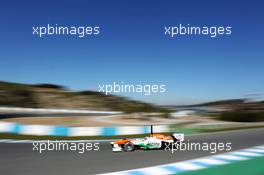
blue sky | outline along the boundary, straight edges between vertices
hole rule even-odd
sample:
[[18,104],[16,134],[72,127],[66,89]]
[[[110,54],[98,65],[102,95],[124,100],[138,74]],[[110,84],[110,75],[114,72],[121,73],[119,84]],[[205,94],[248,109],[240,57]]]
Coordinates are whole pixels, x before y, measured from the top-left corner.
[[[252,93],[264,93],[264,50],[263,46],[264,36],[263,32],[264,26],[264,4],[261,0],[233,1],[222,1],[214,2],[205,0],[197,1],[193,0],[181,1],[144,1],[140,0],[128,1],[87,1],[83,0],[69,1],[45,1],[41,2],[33,1],[11,1],[1,2],[0,11],[0,57],[1,61],[0,80],[25,83],[52,83],[64,85],[74,90],[81,90],[90,89],[97,90],[98,84],[116,82],[151,84],[166,84],[167,93],[163,94],[148,96],[140,94],[121,94],[136,99],[161,104],[188,104],[221,99],[239,98]],[[181,37],[172,39],[164,35],[164,26],[181,24],[202,25],[232,26],[232,35],[215,38],[194,36]],[[39,26],[48,24],[84,26],[95,25],[100,26],[100,35],[91,38],[59,37],[54,36],[41,38],[32,35],[32,26]]]

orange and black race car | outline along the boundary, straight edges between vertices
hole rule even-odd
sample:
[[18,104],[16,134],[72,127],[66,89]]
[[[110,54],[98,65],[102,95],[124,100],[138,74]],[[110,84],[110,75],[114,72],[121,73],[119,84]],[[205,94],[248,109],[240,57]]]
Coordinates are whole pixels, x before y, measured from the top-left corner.
[[136,139],[125,139],[113,142],[111,142],[112,147],[112,151],[116,152],[123,151],[130,152],[139,149],[149,150],[150,149],[164,149],[170,145],[174,144],[175,143],[183,142],[184,138],[184,134],[180,133],[175,133],[170,136],[168,136],[161,134],[150,134],[150,136],[148,137]]

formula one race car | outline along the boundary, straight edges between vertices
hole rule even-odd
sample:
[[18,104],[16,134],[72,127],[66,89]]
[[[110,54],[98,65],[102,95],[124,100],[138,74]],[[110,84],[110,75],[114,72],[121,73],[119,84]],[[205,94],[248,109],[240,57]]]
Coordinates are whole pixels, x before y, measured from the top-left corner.
[[123,151],[127,152],[131,152],[135,150],[141,149],[145,150],[154,149],[165,149],[171,145],[173,145],[184,141],[184,134],[180,133],[175,133],[170,136],[168,136],[161,134],[150,134],[150,136],[148,137],[143,138],[139,139],[134,139],[128,140],[130,139],[125,139],[113,142],[111,142],[112,147],[112,151],[115,152]]

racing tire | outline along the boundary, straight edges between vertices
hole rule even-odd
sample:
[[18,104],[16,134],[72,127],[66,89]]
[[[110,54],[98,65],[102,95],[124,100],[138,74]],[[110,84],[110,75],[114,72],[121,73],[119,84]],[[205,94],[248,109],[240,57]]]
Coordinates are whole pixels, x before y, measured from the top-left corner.
[[164,150],[171,149],[172,143],[167,143],[162,141],[161,144],[161,149]]
[[123,148],[125,152],[131,152],[135,150],[135,145],[133,143],[129,142],[128,142],[124,144],[124,148]]
[[166,147],[166,143],[162,141],[161,144],[161,149],[165,149]]
[[178,142],[178,138],[177,140],[172,134],[171,136],[173,139],[174,143]]

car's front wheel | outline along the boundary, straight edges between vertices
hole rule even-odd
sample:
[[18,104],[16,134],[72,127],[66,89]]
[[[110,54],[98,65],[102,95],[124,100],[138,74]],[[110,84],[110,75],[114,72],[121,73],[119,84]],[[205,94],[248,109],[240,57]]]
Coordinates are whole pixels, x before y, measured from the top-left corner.
[[131,152],[135,150],[135,145],[133,143],[129,142],[128,142],[124,144],[124,151],[129,152]]

